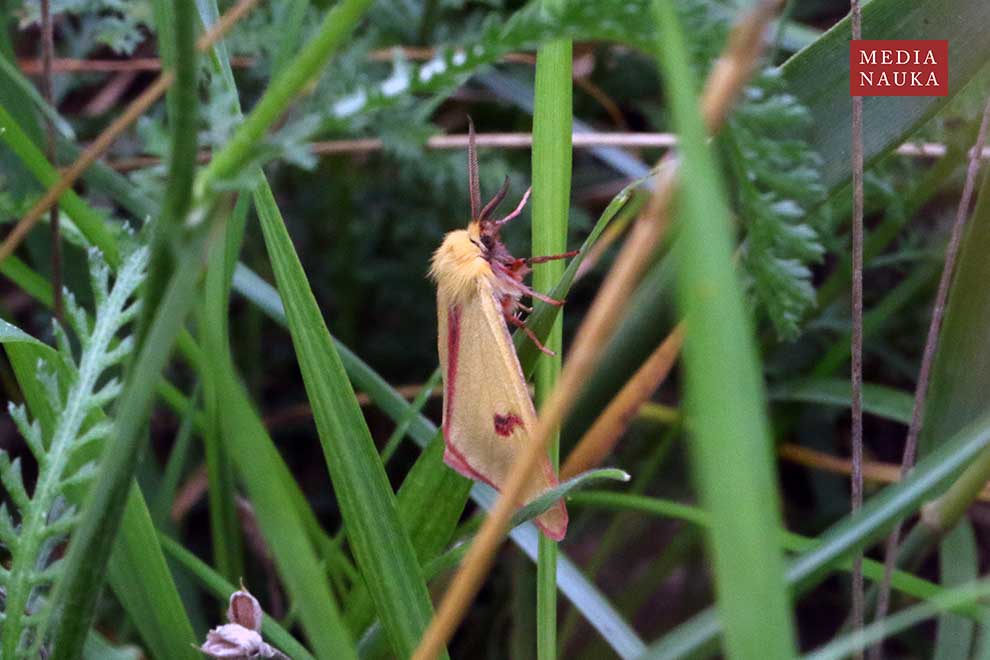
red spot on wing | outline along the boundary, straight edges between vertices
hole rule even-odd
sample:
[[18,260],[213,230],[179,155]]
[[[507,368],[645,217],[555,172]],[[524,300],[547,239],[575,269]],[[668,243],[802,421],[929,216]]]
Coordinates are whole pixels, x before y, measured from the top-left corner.
[[[483,482],[500,491],[499,486],[471,466],[467,459],[448,440],[448,427],[456,390],[456,380],[460,343],[460,335],[461,307],[453,306],[448,309],[448,332],[447,337],[448,351],[447,368],[444,380],[445,386],[444,414],[442,427],[445,443],[444,462],[453,469],[467,478]],[[562,540],[567,530],[567,512],[563,501],[559,501],[553,506],[562,516],[562,522],[551,528],[544,521],[546,513],[533,521],[548,537],[556,541]],[[523,426],[522,420],[513,414],[494,416],[495,430],[500,435],[509,436],[516,425]],[[548,459],[544,458],[542,462],[542,469],[551,486],[558,485],[557,477]],[[505,430],[504,434],[499,430],[500,426]]]
[[495,433],[504,437],[510,436],[516,426],[523,426],[523,420],[514,414],[510,413],[503,415],[496,413],[493,418]]

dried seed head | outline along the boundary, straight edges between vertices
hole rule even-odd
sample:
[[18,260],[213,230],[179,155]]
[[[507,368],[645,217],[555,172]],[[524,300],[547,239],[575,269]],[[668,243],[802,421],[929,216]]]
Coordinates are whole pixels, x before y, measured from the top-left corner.
[[227,615],[229,623],[210,630],[204,643],[199,649],[210,657],[234,660],[253,658],[287,658],[284,654],[264,642],[260,632],[263,614],[259,603],[246,589],[242,584],[240,590],[233,593],[230,597]]
[[204,653],[215,658],[229,659],[252,658],[256,657],[269,658],[276,657],[277,652],[264,641],[259,633],[235,623],[229,623],[213,629],[208,632],[206,641],[199,649]]
[[230,597],[227,613],[228,621],[254,631],[260,631],[262,620],[262,611],[257,599],[246,590],[242,585],[241,590],[233,593]]

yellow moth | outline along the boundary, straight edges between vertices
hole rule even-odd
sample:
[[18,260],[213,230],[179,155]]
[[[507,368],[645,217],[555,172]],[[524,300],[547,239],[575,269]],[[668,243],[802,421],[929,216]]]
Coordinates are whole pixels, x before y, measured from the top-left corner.
[[[445,441],[444,460],[449,466],[466,477],[484,482],[497,489],[505,482],[513,462],[530,441],[537,417],[509,332],[508,324],[522,328],[541,350],[548,352],[519,316],[521,296],[527,295],[558,305],[562,303],[535,292],[522,281],[533,263],[572,256],[576,253],[526,259],[513,257],[498,237],[501,226],[520,214],[529,196],[528,190],[514,211],[498,221],[489,217],[506,195],[508,180],[492,200],[482,208],[473,125],[469,137],[469,177],[472,219],[467,228],[448,233],[433,256],[430,273],[437,286],[439,356],[444,383],[443,434]],[[550,539],[561,540],[567,531],[568,516],[564,503],[560,500],[537,518],[535,522]],[[544,456],[539,470],[522,495],[526,503],[559,483],[548,457]]]

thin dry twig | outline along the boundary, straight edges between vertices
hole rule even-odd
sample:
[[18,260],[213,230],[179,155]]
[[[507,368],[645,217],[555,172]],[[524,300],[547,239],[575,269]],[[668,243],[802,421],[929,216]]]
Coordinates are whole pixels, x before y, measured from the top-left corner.
[[[852,272],[851,387],[852,391],[851,414],[852,469],[851,484],[851,508],[854,513],[863,506],[863,406],[862,383],[863,307],[863,278],[864,206],[863,174],[864,166],[863,143],[863,100],[861,96],[852,96],[852,184],[853,190],[852,213]],[[864,588],[862,566],[863,555],[860,551],[853,559],[852,592],[852,619],[854,631],[860,632],[864,624]],[[862,39],[862,24],[860,0],[851,0],[852,40]],[[862,658],[862,651],[857,651],[857,657]]]
[[[918,439],[924,420],[924,411],[931,371],[939,341],[939,336],[965,225],[969,216],[981,159],[976,156],[983,152],[990,126],[990,99],[988,99],[968,166],[965,182],[949,241],[946,248],[944,264],[937,291],[915,390],[911,421],[907,433],[901,465],[902,479],[913,468],[916,457]],[[886,541],[884,560],[884,577],[881,583],[877,603],[876,620],[884,618],[889,607],[891,575],[895,564],[903,524],[898,523]],[[880,658],[882,653],[879,643],[871,651],[871,658]]]
[[671,332],[616,395],[569,454],[561,470],[561,480],[567,480],[599,465],[614,448],[631,420],[667,377],[676,360],[683,342],[684,326],[682,321]]
[[[41,0],[42,64],[42,92],[44,100],[49,106],[54,107],[54,89],[52,71],[52,64],[54,56],[54,30],[50,7],[50,0]],[[62,293],[62,251],[60,231],[60,218],[58,208],[53,206],[50,212],[51,259],[54,316],[64,327]],[[57,167],[56,156],[56,137],[54,124],[50,116],[46,120],[46,129],[47,141],[46,156],[53,165]]]
[[[572,135],[574,148],[610,147],[629,148],[670,148],[676,144],[676,137],[668,133],[631,133],[581,132]],[[371,153],[381,151],[384,147],[383,140],[376,138],[361,138],[314,142],[310,146],[310,152],[316,156]],[[478,148],[527,149],[532,146],[532,135],[528,133],[492,133],[476,135]],[[464,149],[468,143],[468,134],[431,136],[426,143],[426,148],[435,150]],[[109,165],[118,171],[130,171],[160,164],[160,158],[140,156],[112,161]],[[201,151],[198,156],[199,162],[208,162],[211,156],[209,151]]]
[[[672,148],[676,146],[676,136],[670,133],[608,132],[583,132],[572,135],[573,147],[578,148],[611,147],[632,149],[653,148]],[[364,154],[383,151],[385,142],[376,138],[359,138],[312,142],[309,151],[316,156],[324,156],[350,154]],[[528,133],[490,133],[476,135],[478,148],[527,149],[532,146],[532,135]],[[941,158],[947,154],[947,146],[937,143],[905,143],[896,150],[897,154],[909,157],[926,158]],[[117,171],[128,172],[161,164],[161,158],[149,156],[135,156],[112,160],[107,164]],[[466,134],[431,136],[424,147],[435,150],[465,149],[469,138]],[[197,159],[200,163],[210,162],[211,152],[204,150],[198,154]],[[990,148],[984,148],[981,158],[990,159]]]
[[[630,291],[638,280],[665,230],[667,214],[675,187],[677,161],[665,156],[665,166],[660,167],[653,195],[645,211],[632,230],[578,332],[559,381],[544,403],[530,442],[513,466],[502,492],[478,533],[413,656],[414,660],[432,660],[441,652],[482,584],[506,531],[512,514],[518,506],[521,494],[540,457],[547,451],[547,441],[569,411],[581,387],[597,364],[601,347],[610,336],[626,308]],[[701,108],[708,130],[713,132],[719,127],[751,74],[763,46],[763,35],[779,4],[776,0],[764,0],[755,7],[734,30],[723,56],[717,61],[707,82]]]
[[[843,475],[850,475],[852,470],[852,461],[831,454],[792,443],[782,443],[777,450],[778,456],[782,459],[795,464],[831,473]],[[863,474],[866,481],[882,484],[898,483],[902,478],[899,464],[863,460]],[[978,496],[979,500],[985,502],[990,502],[990,483],[983,487]]]
[[[12,254],[33,226],[48,209],[56,204],[58,200],[95,161],[100,158],[117,138],[164,94],[174,81],[175,77],[173,71],[165,71],[125,109],[122,115],[112,122],[80,155],[77,159],[47,191],[18,223],[0,246],[0,263]],[[197,49],[205,52],[257,4],[258,0],[240,0],[205,34],[197,42]]]
[[[161,70],[161,60],[157,58],[133,58],[122,60],[88,59],[58,58],[52,60],[52,73],[107,73],[130,72],[152,72]],[[43,75],[43,62],[36,59],[19,59],[18,64],[21,71],[27,75]],[[233,56],[230,60],[232,68],[246,68],[254,65],[254,58]]]

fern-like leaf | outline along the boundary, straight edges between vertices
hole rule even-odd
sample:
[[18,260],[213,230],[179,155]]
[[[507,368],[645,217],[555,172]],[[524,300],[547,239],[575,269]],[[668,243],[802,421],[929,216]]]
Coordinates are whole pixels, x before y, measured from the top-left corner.
[[[56,415],[51,438],[44,438],[37,420],[31,422],[23,408],[11,408],[11,414],[39,463],[39,475],[30,497],[21,479],[19,462],[0,452],[0,479],[17,511],[18,525],[5,507],[0,507],[0,541],[10,555],[9,570],[0,577],[5,591],[4,617],[0,629],[1,656],[5,658],[37,658],[53,611],[46,597],[59,577],[61,567],[55,550],[71,533],[77,521],[74,504],[79,498],[79,490],[93,479],[97,445],[112,431],[111,423],[101,420],[100,410],[121,393],[118,379],[104,379],[105,372],[119,363],[132,348],[132,341],[117,336],[134,316],[135,305],[130,302],[143,279],[148,250],[139,248],[124,261],[111,288],[109,284],[109,270],[98,251],[90,251],[91,282],[97,303],[93,322],[71,294],[65,297],[67,316],[82,348],[78,362],[74,359],[69,340],[61,328],[56,330],[59,364],[41,363],[36,374]],[[68,378],[58,379],[62,369],[68,372]]]
[[747,283],[758,304],[765,309],[781,338],[792,339],[799,333],[800,323],[815,303],[815,292],[811,282],[810,264],[820,261],[825,251],[817,232],[826,192],[821,180],[821,159],[805,139],[811,123],[809,112],[786,89],[780,76],[774,70],[765,70],[746,91],[746,98],[730,120],[726,140],[734,152],[738,207],[747,230],[742,253],[742,263]]

